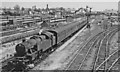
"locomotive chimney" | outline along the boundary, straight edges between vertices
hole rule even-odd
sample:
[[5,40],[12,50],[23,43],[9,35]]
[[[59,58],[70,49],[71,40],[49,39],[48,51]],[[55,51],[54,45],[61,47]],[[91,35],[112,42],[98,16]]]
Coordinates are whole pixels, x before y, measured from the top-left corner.
[[23,40],[22,38],[22,42],[25,42],[26,41],[25,37]]

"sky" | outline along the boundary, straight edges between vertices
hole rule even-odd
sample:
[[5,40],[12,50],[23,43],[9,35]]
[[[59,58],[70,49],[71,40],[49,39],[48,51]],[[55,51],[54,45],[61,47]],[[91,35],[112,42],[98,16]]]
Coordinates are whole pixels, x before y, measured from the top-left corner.
[[9,0],[3,0],[1,3],[2,7],[6,7],[9,8],[9,7],[13,8],[16,4],[20,5],[20,7],[30,8],[35,5],[36,5],[37,8],[46,8],[47,3],[49,6],[49,8],[63,7],[66,8],[73,8],[77,9],[81,7],[83,7],[84,8],[87,4],[88,6],[94,8],[91,10],[102,10],[109,9],[113,9],[117,10],[118,8],[118,1],[120,0],[102,0],[104,1],[100,0],[46,0],[48,1],[44,0],[23,0],[25,1],[21,0],[13,0],[7,1]]

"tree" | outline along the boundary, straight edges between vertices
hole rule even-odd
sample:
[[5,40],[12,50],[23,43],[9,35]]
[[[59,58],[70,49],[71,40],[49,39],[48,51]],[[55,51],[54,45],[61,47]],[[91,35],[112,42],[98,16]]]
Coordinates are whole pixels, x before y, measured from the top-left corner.
[[66,10],[62,7],[58,8],[61,10]]
[[23,6],[21,9],[22,13],[19,14],[24,15],[25,8]]
[[28,13],[29,15],[31,10],[32,12],[32,9],[30,8],[28,8]]
[[19,5],[15,5],[14,8],[14,10],[19,11],[20,10],[20,6]]
[[38,12],[41,12],[41,10],[42,9],[38,8]]
[[11,11],[11,8],[9,6],[8,11]]
[[26,9],[23,7],[22,6],[21,11],[24,11]]
[[28,11],[31,11],[33,9],[29,8],[28,7]]
[[3,12],[6,12],[7,9],[5,8],[7,7],[3,8]]

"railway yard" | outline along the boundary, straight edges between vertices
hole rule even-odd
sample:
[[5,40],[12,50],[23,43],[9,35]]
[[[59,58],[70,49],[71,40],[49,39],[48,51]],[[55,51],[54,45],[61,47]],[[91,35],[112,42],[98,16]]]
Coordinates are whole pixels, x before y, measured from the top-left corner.
[[[119,35],[120,31],[119,26],[120,26],[118,18],[119,17],[114,14],[108,14],[97,12],[91,12],[92,7],[91,9],[90,7],[90,11],[87,11],[87,7],[86,5],[86,9],[80,8],[79,9],[75,11],[75,13],[64,11],[65,13],[66,14],[62,15],[62,9],[60,9],[61,11],[61,15],[56,16],[58,11],[55,11],[56,15],[52,15],[55,13],[39,14],[39,10],[37,15],[34,13],[30,15],[30,14],[20,16],[18,12],[18,16],[14,16],[13,12],[13,16],[7,15],[4,14],[0,16],[0,18],[2,21],[0,24],[0,28],[2,28],[0,32],[0,71],[3,72],[29,72],[36,71],[40,72],[53,71],[72,71],[72,70],[76,72],[78,71],[101,72],[114,72],[114,71],[118,72],[120,71],[119,66],[120,68],[119,60],[120,62],[119,48],[120,44]],[[45,11],[49,11],[49,9],[45,9]]]

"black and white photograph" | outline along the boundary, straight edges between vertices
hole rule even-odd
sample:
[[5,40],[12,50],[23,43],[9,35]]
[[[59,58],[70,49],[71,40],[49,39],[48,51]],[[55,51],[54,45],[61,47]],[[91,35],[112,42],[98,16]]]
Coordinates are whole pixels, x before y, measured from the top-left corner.
[[0,0],[0,71],[3,72],[70,72],[105,72],[119,72],[120,70],[120,30],[120,0]]

